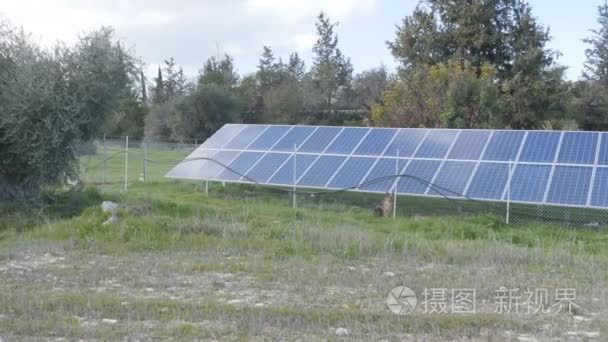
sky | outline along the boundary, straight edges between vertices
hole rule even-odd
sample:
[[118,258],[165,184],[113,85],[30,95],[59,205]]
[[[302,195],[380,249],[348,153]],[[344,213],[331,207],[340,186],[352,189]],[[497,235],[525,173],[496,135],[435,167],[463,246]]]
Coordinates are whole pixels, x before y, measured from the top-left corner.
[[[286,59],[291,52],[298,52],[310,64],[312,46],[315,41],[315,22],[317,13],[324,11],[333,20],[338,22],[339,46],[345,55],[350,57],[356,72],[385,64],[390,70],[398,66],[386,46],[386,41],[395,39],[396,27],[404,17],[411,14],[419,0],[164,0],[55,0],[51,1],[21,0],[0,0],[0,13],[14,24],[32,33],[34,39],[49,47],[59,40],[71,45],[84,33],[105,24],[114,27],[117,35],[145,63],[147,74],[154,76],[159,63],[172,56],[190,77],[194,77],[206,59],[213,55],[228,53],[235,57],[238,73],[243,74],[254,72],[263,45],[271,46],[276,55]],[[557,64],[568,67],[567,78],[573,80],[580,78],[585,59],[583,38],[588,37],[590,29],[597,28],[597,6],[605,0],[529,0],[534,14],[542,25],[550,28],[552,37],[549,48],[562,52]]]

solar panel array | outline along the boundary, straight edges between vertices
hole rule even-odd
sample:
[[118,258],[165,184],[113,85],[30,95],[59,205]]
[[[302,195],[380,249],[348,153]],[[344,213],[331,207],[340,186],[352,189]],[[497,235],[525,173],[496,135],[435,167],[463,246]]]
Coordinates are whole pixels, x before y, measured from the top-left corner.
[[[427,196],[440,196],[425,181],[452,192],[442,191],[442,195],[453,197],[464,196],[481,200],[502,201],[510,200],[515,202],[590,207],[608,207],[608,133],[594,132],[580,132],[385,128],[229,124],[224,126],[189,156],[189,160],[178,165],[166,175],[171,178],[191,179],[293,186],[309,188],[337,189],[352,188],[356,191],[385,193],[395,191],[400,194]],[[209,160],[196,158],[210,158],[227,165],[229,169]],[[412,176],[382,179],[397,174]],[[384,180],[371,184],[361,185],[379,178]]]

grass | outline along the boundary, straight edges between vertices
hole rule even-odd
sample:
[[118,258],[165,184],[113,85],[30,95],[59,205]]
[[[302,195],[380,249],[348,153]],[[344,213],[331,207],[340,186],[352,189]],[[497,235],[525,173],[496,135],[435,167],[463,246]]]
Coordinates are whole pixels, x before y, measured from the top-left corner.
[[[348,194],[324,198],[300,196],[297,210],[293,209],[286,193],[243,185],[211,184],[208,197],[200,183],[164,180],[160,176],[169,168],[161,164],[150,167],[148,184],[137,181],[138,170],[129,170],[131,184],[127,193],[121,192],[121,161],[112,159],[106,172],[107,185],[97,184],[91,171],[84,178],[95,185],[82,192],[61,193],[47,208],[25,208],[7,204],[1,207],[0,234],[0,337],[9,340],[85,339],[234,340],[335,340],[337,327],[349,329],[348,338],[364,340],[506,340],[527,337],[564,339],[572,331],[584,339],[608,332],[605,290],[608,278],[608,233],[591,229],[569,229],[543,224],[504,225],[501,217],[491,215],[429,216],[400,215],[398,220],[377,218],[372,214],[377,197]],[[388,310],[385,300],[391,288],[404,284],[417,291],[419,303],[425,288],[474,288],[478,305],[475,315],[425,314],[420,306],[411,316],[396,316]],[[576,308],[574,313],[496,315],[493,305],[495,290],[502,286],[509,288],[577,288]],[[104,226],[109,214],[102,214],[99,203],[105,199],[121,203],[118,222]],[[150,151],[150,158],[173,159],[185,151]],[[96,156],[86,160],[87,166],[102,160]],[[402,200],[406,210],[413,202]]]

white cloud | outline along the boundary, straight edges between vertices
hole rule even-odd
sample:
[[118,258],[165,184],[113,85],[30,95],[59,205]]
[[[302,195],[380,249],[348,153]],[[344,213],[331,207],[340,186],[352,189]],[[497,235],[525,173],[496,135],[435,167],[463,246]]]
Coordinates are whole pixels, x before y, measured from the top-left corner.
[[290,38],[288,42],[290,46],[299,51],[310,50],[315,43],[317,39],[316,35],[312,33],[299,33],[301,34],[296,34]]
[[[254,70],[263,45],[270,45],[278,56],[286,56],[295,50],[305,56],[310,55],[310,49],[316,40],[314,23],[319,12],[324,11],[333,21],[352,22],[368,14],[376,5],[375,0],[223,0],[177,0],[173,1],[155,0],[61,0],[47,1],[25,0],[0,0],[0,11],[16,25],[21,25],[36,38],[49,45],[59,40],[71,44],[84,32],[95,29],[102,25],[109,25],[115,28],[118,37],[126,42],[150,66],[155,65],[172,56],[187,72],[195,73],[209,56],[225,52],[234,55],[240,72],[249,72]],[[149,72],[157,69],[150,67]]]

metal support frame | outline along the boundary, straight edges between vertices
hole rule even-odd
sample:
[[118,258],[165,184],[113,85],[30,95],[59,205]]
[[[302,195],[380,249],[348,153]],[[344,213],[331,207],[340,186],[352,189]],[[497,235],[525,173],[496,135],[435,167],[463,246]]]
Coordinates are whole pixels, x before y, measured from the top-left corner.
[[[394,186],[393,197],[393,220],[396,220],[397,199],[397,186]],[[399,151],[397,148],[396,153],[397,158],[395,160],[395,176],[398,180],[399,176]]]
[[293,175],[292,173],[293,178],[292,197],[292,202],[293,200],[292,206],[294,210],[297,208],[296,203],[296,199],[297,193],[296,195],[297,185],[297,146],[298,145],[294,144],[293,157],[292,155],[293,161]]
[[125,159],[124,178],[124,189],[123,187],[124,192],[127,192],[128,188],[128,162],[129,138],[127,135],[125,138]]

